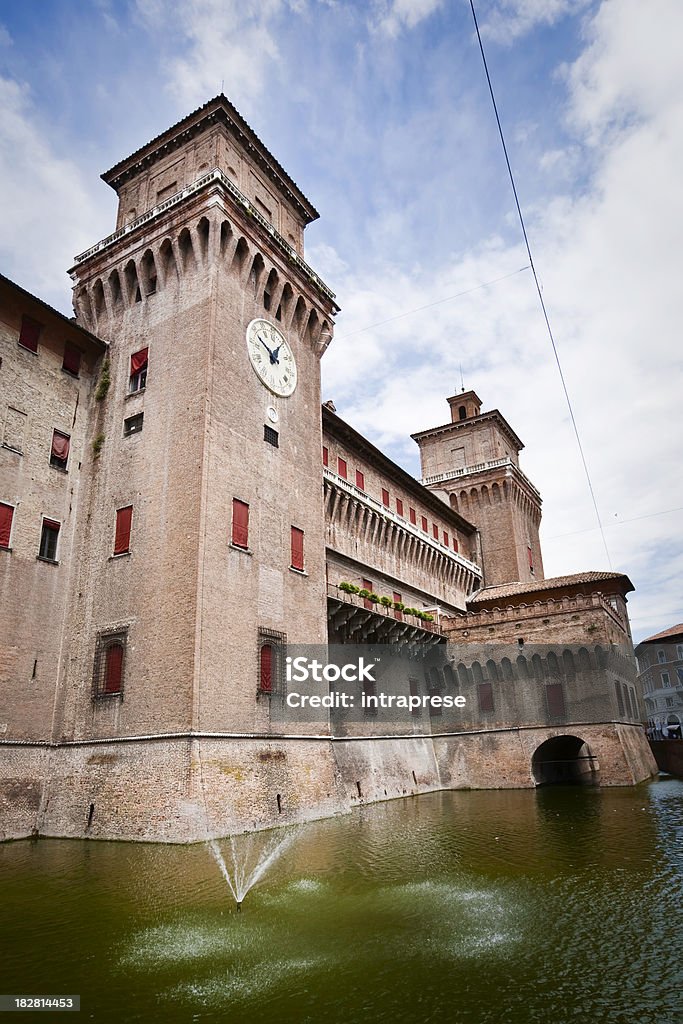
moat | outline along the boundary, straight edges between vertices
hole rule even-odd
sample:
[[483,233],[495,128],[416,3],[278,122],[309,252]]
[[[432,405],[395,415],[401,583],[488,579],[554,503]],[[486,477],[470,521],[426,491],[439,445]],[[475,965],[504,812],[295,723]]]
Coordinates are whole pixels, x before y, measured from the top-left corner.
[[677,940],[683,932],[683,782],[664,777],[635,788],[560,787],[531,791],[437,793],[359,809],[348,816],[306,824],[246,897],[241,915],[207,845],[171,846],[59,840],[21,841],[0,845],[0,901],[3,907],[0,988],[1,993],[80,994],[82,1019],[100,1022],[340,1022],[455,1022],[508,1024],[671,1024],[682,1019],[683,977]]

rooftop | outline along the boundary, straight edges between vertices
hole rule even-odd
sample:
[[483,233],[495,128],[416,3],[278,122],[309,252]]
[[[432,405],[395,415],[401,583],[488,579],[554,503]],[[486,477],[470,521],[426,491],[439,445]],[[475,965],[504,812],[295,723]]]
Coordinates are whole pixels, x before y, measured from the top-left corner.
[[683,639],[683,622],[668,629],[644,639],[641,643],[646,644],[664,641],[675,642]]
[[627,575],[620,573],[592,571],[536,581],[518,582],[483,588],[468,599],[468,606],[480,605],[494,601],[521,596],[531,597],[537,593],[545,593],[579,586],[584,587],[589,586],[595,590],[602,589],[594,584],[618,583],[618,590],[624,594],[635,589]]
[[239,140],[279,189],[301,212],[307,224],[320,217],[317,211],[292,179],[224,94],[221,93],[185,117],[105,172],[100,177],[116,191],[124,182],[163,157],[172,149],[181,146],[193,135],[205,129],[207,123],[216,122],[224,124]]

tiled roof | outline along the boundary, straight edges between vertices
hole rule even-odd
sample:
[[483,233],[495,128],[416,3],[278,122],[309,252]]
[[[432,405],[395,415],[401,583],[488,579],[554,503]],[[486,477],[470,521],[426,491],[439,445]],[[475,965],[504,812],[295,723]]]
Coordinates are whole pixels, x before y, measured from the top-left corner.
[[530,597],[537,592],[560,589],[574,586],[613,581],[621,581],[624,592],[628,592],[635,589],[629,578],[624,574],[619,573],[591,571],[577,574],[551,578],[535,582],[518,582],[484,588],[468,600],[468,606],[480,604],[494,600],[526,595]]
[[139,148],[127,157],[123,159],[101,175],[102,180],[114,187],[113,183],[124,168],[135,163],[145,155],[152,153],[164,141],[177,137],[182,130],[198,121],[200,116],[222,109],[246,135],[248,140],[252,140],[267,158],[276,177],[280,177],[285,186],[292,190],[298,199],[307,209],[310,220],[318,219],[319,214],[298,186],[224,94],[220,93]]
[[645,639],[640,643],[652,643],[665,640],[674,641],[679,638],[683,638],[683,623],[681,623],[659,633]]

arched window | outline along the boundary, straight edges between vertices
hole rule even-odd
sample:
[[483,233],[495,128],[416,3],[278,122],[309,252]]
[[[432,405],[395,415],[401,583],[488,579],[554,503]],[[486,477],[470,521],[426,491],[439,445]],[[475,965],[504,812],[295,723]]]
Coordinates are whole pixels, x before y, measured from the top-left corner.
[[467,418],[467,413],[466,406],[460,406],[458,412],[460,421],[461,420],[463,420]]
[[257,690],[260,694],[271,695],[282,691],[282,673],[285,660],[286,634],[270,629],[260,628],[258,637]]
[[100,635],[97,642],[93,679],[93,697],[97,699],[123,695],[124,683],[125,652],[127,633],[123,632]]

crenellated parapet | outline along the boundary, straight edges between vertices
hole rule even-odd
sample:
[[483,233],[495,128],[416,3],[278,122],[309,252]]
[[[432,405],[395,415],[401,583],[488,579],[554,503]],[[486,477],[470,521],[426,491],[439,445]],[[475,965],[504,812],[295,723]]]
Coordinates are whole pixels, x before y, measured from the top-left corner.
[[293,329],[321,356],[332,338],[332,318],[338,310],[333,294],[296,251],[264,218],[254,204],[217,168],[80,255],[70,273],[74,282],[74,307],[78,321],[105,338],[114,332],[114,322],[124,313],[141,309],[155,296],[185,289],[215,273],[229,273],[244,291],[252,294],[267,316],[280,322],[285,330]]

